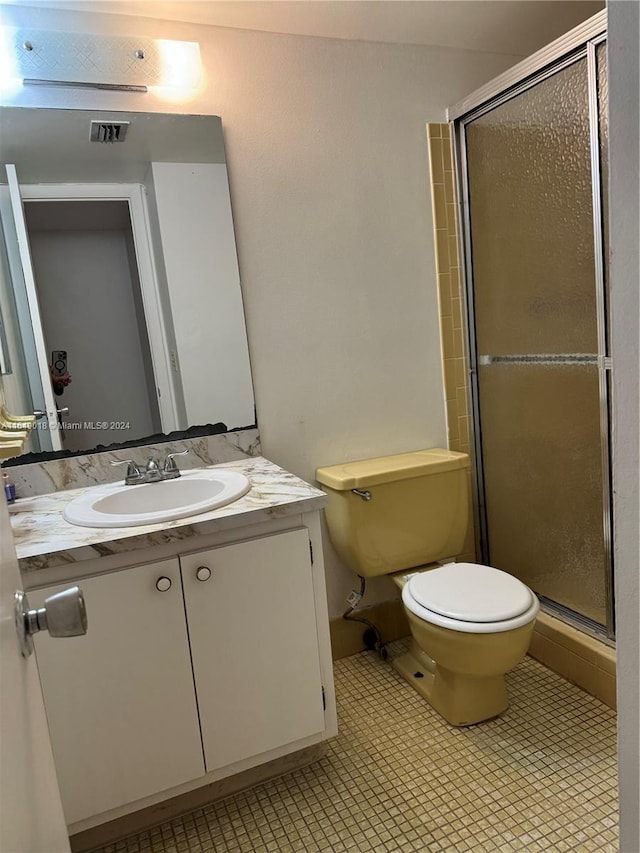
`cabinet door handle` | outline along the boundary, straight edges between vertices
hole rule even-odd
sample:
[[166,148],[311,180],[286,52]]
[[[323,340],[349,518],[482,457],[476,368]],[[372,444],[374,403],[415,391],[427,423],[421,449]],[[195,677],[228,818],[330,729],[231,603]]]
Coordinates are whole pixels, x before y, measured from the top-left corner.
[[161,592],[167,591],[172,587],[172,582],[170,578],[165,576],[162,576],[157,579],[156,584],[156,589]]
[[201,566],[197,568],[196,574],[197,580],[202,581],[206,581],[210,578],[212,573],[210,568],[206,566]]

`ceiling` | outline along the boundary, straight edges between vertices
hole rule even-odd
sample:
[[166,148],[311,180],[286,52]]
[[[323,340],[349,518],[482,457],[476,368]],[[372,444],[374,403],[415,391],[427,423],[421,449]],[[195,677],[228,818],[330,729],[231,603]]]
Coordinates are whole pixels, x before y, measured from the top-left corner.
[[605,0],[172,0],[27,0],[4,0],[17,5],[128,15],[269,32],[366,41],[431,45],[525,56],[540,48],[605,7]]

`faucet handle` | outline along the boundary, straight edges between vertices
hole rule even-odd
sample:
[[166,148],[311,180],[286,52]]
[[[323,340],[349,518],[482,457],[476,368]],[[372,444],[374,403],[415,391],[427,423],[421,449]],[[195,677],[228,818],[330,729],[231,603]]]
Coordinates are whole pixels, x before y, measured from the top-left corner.
[[182,456],[187,454],[191,451],[188,448],[179,452],[170,453],[166,456],[163,468],[163,473],[166,478],[176,478],[181,476],[181,473],[175,461],[175,456]]
[[128,485],[134,484],[140,482],[143,476],[136,463],[132,460],[124,460],[120,461],[110,461],[111,466],[127,465],[127,469],[125,479],[125,484]]

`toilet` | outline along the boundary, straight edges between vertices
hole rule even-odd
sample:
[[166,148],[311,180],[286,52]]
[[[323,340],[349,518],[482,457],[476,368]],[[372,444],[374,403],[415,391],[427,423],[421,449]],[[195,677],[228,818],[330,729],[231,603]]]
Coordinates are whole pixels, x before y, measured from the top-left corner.
[[470,459],[467,454],[435,448],[319,468],[315,476],[329,496],[325,513],[331,540],[342,561],[361,577],[390,576],[402,592],[402,600],[413,638],[408,652],[392,660],[394,668],[453,726],[471,725],[500,715],[509,706],[504,675],[526,656],[539,606],[537,596],[514,576],[490,566],[454,561],[463,549],[468,520]]

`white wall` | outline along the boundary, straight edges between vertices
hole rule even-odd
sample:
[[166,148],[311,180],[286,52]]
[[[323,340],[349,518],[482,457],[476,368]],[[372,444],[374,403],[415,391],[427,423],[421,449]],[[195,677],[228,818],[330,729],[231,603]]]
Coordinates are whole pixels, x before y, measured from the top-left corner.
[[639,62],[640,18],[638,2],[615,0],[609,4],[610,204],[612,342],[614,402],[613,423],[614,551],[617,643],[620,817],[620,850],[624,853],[636,853],[640,848],[640,701],[640,640],[639,636],[640,614],[639,572],[640,560],[638,475],[640,470],[639,447],[640,430],[638,381],[640,320],[638,291],[640,278],[638,239],[640,231],[638,168],[640,157],[639,119]]
[[[23,91],[18,103],[62,107],[96,107],[218,114],[222,117],[258,418],[264,455],[304,478],[312,480],[316,467],[346,460],[441,445],[446,441],[425,123],[445,120],[446,108],[521,58],[438,48],[319,39],[169,23],[146,19],[5,7],[6,24],[30,21],[33,26],[200,41],[204,72],[201,89],[182,102],[169,100],[165,92],[146,95],[55,90]],[[325,551],[330,614],[339,614],[354,580],[328,546]],[[372,583],[366,602],[396,595],[389,581]]]
[[155,205],[177,351],[187,426],[222,422],[230,429],[253,425],[255,421],[255,407],[228,185],[227,169],[225,163],[153,163],[150,170],[153,190],[148,202]]

